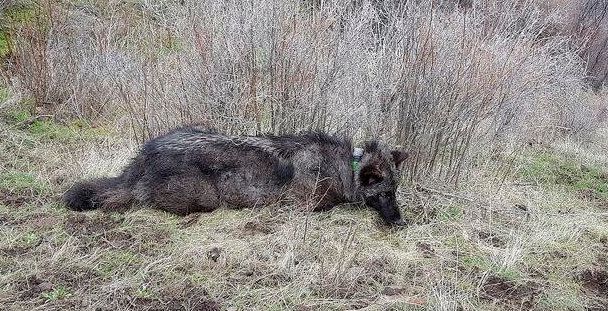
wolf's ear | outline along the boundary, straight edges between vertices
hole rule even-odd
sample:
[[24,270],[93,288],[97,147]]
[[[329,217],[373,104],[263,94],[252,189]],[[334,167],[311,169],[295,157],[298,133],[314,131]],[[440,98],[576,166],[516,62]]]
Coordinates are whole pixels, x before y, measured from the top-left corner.
[[392,150],[391,153],[393,161],[398,170],[401,170],[403,162],[409,157],[409,153],[402,148],[397,148],[399,149]]
[[367,165],[361,168],[359,175],[360,180],[360,184],[363,186],[369,186],[382,181],[383,180],[383,176],[382,174],[377,167],[372,164],[371,165]]

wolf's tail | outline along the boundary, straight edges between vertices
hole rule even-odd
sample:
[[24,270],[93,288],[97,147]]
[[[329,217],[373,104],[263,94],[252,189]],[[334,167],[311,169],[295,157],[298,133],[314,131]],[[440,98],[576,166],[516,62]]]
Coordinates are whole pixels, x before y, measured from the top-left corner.
[[119,177],[112,178],[101,178],[77,183],[68,190],[63,196],[63,201],[71,210],[82,211],[100,208],[111,210],[119,210],[126,209],[131,205],[133,198],[129,190],[123,186]]

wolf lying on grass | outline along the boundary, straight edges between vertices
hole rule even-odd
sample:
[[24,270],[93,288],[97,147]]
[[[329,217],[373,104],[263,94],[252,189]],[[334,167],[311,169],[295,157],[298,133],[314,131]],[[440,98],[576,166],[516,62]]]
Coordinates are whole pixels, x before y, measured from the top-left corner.
[[182,215],[194,212],[209,212],[221,206],[240,208],[262,206],[285,200],[316,210],[327,210],[341,203],[362,202],[378,211],[382,218],[389,224],[401,226],[405,224],[401,217],[395,194],[402,164],[408,155],[404,150],[388,150],[386,146],[376,141],[366,142],[363,148],[353,148],[351,141],[320,133],[310,133],[280,136],[251,136],[229,137],[212,130],[189,127],[176,130],[146,142],[141,151],[118,177],[97,179],[78,183],[66,192],[63,198],[69,208],[80,211],[101,208],[107,210],[123,210],[135,202]]

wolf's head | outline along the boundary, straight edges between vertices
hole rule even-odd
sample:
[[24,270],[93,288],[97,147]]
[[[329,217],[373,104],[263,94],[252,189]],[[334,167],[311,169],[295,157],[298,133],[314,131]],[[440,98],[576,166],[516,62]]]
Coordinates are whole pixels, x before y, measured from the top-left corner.
[[358,190],[359,196],[364,200],[365,204],[377,210],[381,216],[387,223],[400,226],[405,224],[401,217],[401,214],[396,199],[396,192],[400,176],[400,172],[403,162],[408,157],[408,153],[402,149],[397,149],[391,150],[386,146],[376,141],[366,142],[364,149],[364,153],[358,165],[359,166],[358,181],[359,185]]

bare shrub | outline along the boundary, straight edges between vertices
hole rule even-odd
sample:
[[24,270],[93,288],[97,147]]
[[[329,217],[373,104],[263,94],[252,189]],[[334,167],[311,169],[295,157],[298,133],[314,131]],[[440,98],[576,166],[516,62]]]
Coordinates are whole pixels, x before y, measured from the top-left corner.
[[37,103],[45,103],[47,96],[49,73],[47,65],[47,49],[48,31],[51,27],[50,22],[50,12],[36,2],[24,1],[11,1],[1,6],[4,6],[1,23],[6,35],[4,36],[5,43],[8,47],[10,56],[12,61],[8,69],[11,75],[17,77],[24,88],[31,93],[31,95]]
[[582,47],[582,55],[587,61],[587,71],[589,75],[589,79],[594,88],[598,89],[608,81],[608,0],[587,0],[578,2],[578,5],[573,13],[573,17],[571,29],[572,33],[579,39]]
[[469,1],[329,1],[279,2],[260,0],[238,2],[216,1],[95,1],[72,3],[42,3],[51,20],[45,33],[28,33],[24,27],[18,31],[24,43],[15,57],[14,70],[39,102],[53,102],[57,115],[113,120],[118,124],[128,123],[133,135],[141,141],[174,126],[196,122],[215,127],[232,134],[269,132],[278,134],[304,130],[324,130],[352,135],[358,139],[375,136],[393,143],[407,146],[415,156],[407,170],[409,178],[432,176],[456,183],[478,155],[482,156],[509,140],[521,142],[534,138],[546,139],[565,129],[569,133],[586,133],[593,129],[596,111],[586,104],[585,65],[570,39],[554,29],[564,23],[540,4],[518,0],[473,2]]

